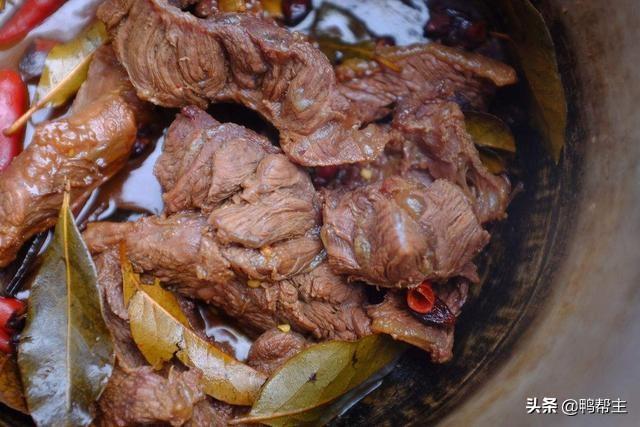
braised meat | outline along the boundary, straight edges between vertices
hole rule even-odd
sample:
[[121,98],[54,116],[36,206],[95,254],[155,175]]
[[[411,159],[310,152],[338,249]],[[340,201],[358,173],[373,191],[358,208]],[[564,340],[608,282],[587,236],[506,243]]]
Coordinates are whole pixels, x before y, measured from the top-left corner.
[[272,329],[263,333],[252,345],[248,355],[247,364],[264,373],[270,375],[278,369],[283,363],[303,350],[307,346],[307,341],[300,335],[294,332],[284,332],[278,329]]
[[223,256],[205,219],[198,213],[184,213],[165,218],[148,217],[134,223],[95,223],[90,225],[84,237],[90,249],[95,253],[117,246],[119,241],[125,241],[129,258],[137,268],[173,286],[183,294],[209,302],[251,329],[261,332],[281,324],[289,324],[295,330],[320,338],[354,339],[369,334],[369,320],[364,312],[363,305],[366,301],[363,288],[349,285],[344,279],[333,274],[326,263],[322,263],[307,273],[295,275],[288,279],[275,282],[249,280],[234,272],[230,262]]
[[103,315],[107,327],[110,331],[113,339],[116,356],[119,365],[126,369],[134,369],[145,365],[146,361],[131,337],[128,312],[125,306],[123,296],[121,266],[117,248],[104,252],[94,257],[97,273],[97,281],[100,291],[103,309]]
[[516,83],[516,72],[507,65],[480,55],[459,50],[436,43],[404,47],[387,47],[378,50],[377,54],[391,62],[398,68],[382,67],[373,61],[357,68],[346,65],[339,66],[336,71],[339,81],[339,90],[352,103],[352,109],[365,123],[387,116],[396,102],[408,96],[419,96],[420,100],[427,101],[440,99],[455,101],[463,106],[481,110],[485,109],[488,96],[495,88]]
[[[427,325],[412,315],[406,305],[404,294],[394,291],[389,291],[382,303],[368,308],[368,313],[372,320],[371,328],[376,333],[390,334],[394,339],[406,342],[424,350],[430,354],[431,360],[435,363],[443,363],[451,359],[454,335],[454,326]],[[462,306],[467,299],[468,285],[463,281],[439,287],[437,291],[437,295],[455,316],[459,315]]]
[[72,107],[72,112],[69,117],[46,123],[37,127],[31,143],[24,152],[20,154],[2,174],[0,181],[0,261],[0,267],[8,265],[15,257],[21,246],[34,235],[51,227],[56,221],[66,180],[70,183],[73,209],[81,206],[94,189],[101,185],[125,165],[135,140],[137,129],[136,114],[142,115],[143,108],[140,101],[136,101],[122,69],[114,60],[113,54],[107,47],[98,51],[90,69],[88,77]]
[[322,245],[319,238],[321,202],[306,171],[293,164],[264,138],[249,130],[235,124],[220,124],[205,112],[195,107],[186,107],[168,130],[163,152],[156,164],[155,173],[165,191],[164,198],[167,213],[197,209],[207,214],[217,246],[233,268],[251,278],[261,280],[281,280],[303,272],[319,262],[322,257]]
[[493,175],[482,163],[472,140],[465,127],[464,116],[458,105],[452,102],[440,101],[422,102],[414,98],[407,98],[397,107],[392,126],[400,132],[407,165],[405,169],[426,170],[434,179],[446,179],[458,185],[472,202],[474,210],[481,223],[504,218],[510,197],[511,187],[506,177]]
[[121,427],[136,425],[163,423],[175,426],[181,426],[191,419],[194,413],[194,407],[200,402],[204,401],[205,397],[200,385],[201,374],[197,371],[193,370],[182,372],[171,370],[166,378],[153,370],[149,365],[140,368],[130,369],[116,368],[113,373],[98,403],[100,414],[100,425],[106,427],[116,426]]
[[13,260],[23,243],[34,235],[51,227],[55,222],[61,205],[65,183],[69,182],[72,193],[72,204],[74,208],[82,205],[92,191],[112,176],[125,164],[135,140],[137,129],[133,112],[124,99],[117,95],[107,95],[68,118],[58,120],[39,126],[29,147],[15,159],[3,173],[0,184],[0,266],[5,266]]
[[233,195],[241,190],[243,183],[255,173],[259,164],[267,155],[281,153],[267,139],[243,127],[233,124],[221,124],[205,112],[196,107],[185,107],[169,128],[162,154],[157,161],[154,172],[164,190],[165,211],[169,213],[195,208],[209,212]]
[[334,70],[325,56],[303,37],[279,27],[274,22],[248,14],[218,14],[206,20],[202,20],[169,4],[166,0],[108,0],[99,8],[98,15],[113,33],[115,48],[141,98],[162,106],[177,107],[195,104],[204,107],[210,102],[236,102],[256,110],[280,131],[280,144],[287,155],[301,165],[314,166],[349,163],[375,158],[389,139],[388,133],[375,124],[366,126],[350,113],[351,104],[337,89]]
[[397,287],[416,285],[426,278],[435,279],[444,279],[458,275],[488,241],[489,236],[480,226],[466,197],[455,185],[443,180],[438,180],[427,186],[396,177],[392,177],[378,183],[348,191],[331,191],[326,194],[322,238],[332,267],[336,272],[380,286]]

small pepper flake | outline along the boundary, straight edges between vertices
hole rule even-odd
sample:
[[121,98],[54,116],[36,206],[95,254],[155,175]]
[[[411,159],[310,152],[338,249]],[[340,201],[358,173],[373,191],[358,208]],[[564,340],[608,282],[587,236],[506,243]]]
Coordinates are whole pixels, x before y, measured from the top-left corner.
[[373,176],[373,172],[371,169],[367,168],[363,168],[360,172],[361,177],[366,180],[371,180]]
[[291,328],[289,324],[280,324],[282,325],[278,325],[277,327],[281,332],[286,333],[290,332]]
[[251,279],[253,280],[247,280],[247,285],[251,288],[255,289],[259,287],[260,287],[260,281]]

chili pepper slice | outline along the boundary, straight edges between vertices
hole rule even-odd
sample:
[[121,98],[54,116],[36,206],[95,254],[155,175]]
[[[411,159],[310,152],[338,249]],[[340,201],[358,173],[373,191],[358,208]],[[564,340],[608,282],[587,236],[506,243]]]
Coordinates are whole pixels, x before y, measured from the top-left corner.
[[0,30],[0,49],[6,49],[18,43],[32,30],[64,4],[66,0],[26,0],[23,4],[5,24]]
[[431,285],[428,281],[424,281],[418,287],[411,289],[407,292],[407,304],[411,310],[411,314],[424,323],[439,325],[451,325],[455,324],[456,318],[445,303],[435,294]]
[[17,299],[13,298],[0,297],[0,328],[7,330],[13,329],[13,324],[15,319],[24,314],[25,310],[25,304],[21,301]]
[[17,72],[10,70],[0,70],[0,172],[2,172],[10,163],[13,158],[21,152],[24,135],[24,130],[10,136],[4,135],[3,131],[12,125],[26,111],[28,102],[28,94],[26,86]]
[[421,314],[425,314],[431,311],[435,305],[436,297],[431,285],[428,281],[424,281],[417,287],[409,290],[407,294],[407,303],[412,310]]

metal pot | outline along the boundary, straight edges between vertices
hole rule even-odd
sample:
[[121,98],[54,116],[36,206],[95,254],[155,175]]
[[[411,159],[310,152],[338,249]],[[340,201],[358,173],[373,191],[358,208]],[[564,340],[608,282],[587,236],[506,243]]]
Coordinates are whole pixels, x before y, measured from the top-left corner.
[[[530,161],[537,156],[535,140],[524,154],[532,164],[523,175],[525,190],[513,203],[508,221],[495,230],[490,262],[491,267],[480,297],[467,310],[458,327],[454,361],[445,366],[424,366],[424,354],[409,353],[382,386],[335,423],[339,425],[413,425],[472,426],[531,425],[576,426],[602,425],[637,426],[640,421],[640,370],[637,365],[640,354],[640,248],[640,106],[640,72],[640,5],[637,0],[620,0],[613,2],[560,0],[539,2],[555,39],[570,109],[570,126],[567,145],[559,167],[541,161]],[[561,405],[565,399],[606,398],[627,400],[628,415],[563,415]],[[557,398],[557,414],[527,414],[526,398]]]

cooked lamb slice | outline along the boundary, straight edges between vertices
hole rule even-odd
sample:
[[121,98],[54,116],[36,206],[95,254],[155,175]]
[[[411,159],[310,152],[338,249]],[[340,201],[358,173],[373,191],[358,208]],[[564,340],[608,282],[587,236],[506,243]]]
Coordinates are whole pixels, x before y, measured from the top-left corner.
[[2,174],[0,183],[0,267],[6,266],[14,259],[22,244],[34,235],[54,225],[61,205],[66,181],[70,183],[73,209],[81,206],[93,190],[112,176],[125,164],[135,140],[137,131],[134,113],[123,98],[117,95],[107,95],[67,118],[61,119],[38,126],[31,143],[25,151],[18,156]]
[[352,103],[352,109],[363,121],[368,122],[384,117],[390,113],[394,103],[408,96],[419,96],[421,100],[450,100],[455,101],[466,107],[482,110],[486,108],[487,96],[494,88],[516,83],[516,73],[512,67],[484,56],[435,43],[398,47],[380,48],[377,54],[395,65],[396,69],[380,66],[372,61],[370,66],[352,67],[345,65],[339,66],[336,70],[340,83],[339,90]]
[[252,345],[248,355],[247,364],[264,373],[270,375],[289,359],[297,354],[305,348],[307,343],[304,337],[294,332],[284,332],[276,328],[267,331],[257,338]]
[[507,177],[493,175],[482,163],[472,140],[465,127],[464,115],[456,103],[443,101],[422,102],[412,98],[407,98],[401,102],[396,111],[392,126],[402,134],[407,170],[425,170],[436,179],[446,179],[457,184],[472,202],[474,210],[481,223],[504,218],[510,197],[511,188]]
[[166,378],[153,370],[150,366],[128,369],[117,366],[114,371],[103,393],[98,402],[99,412],[98,422],[100,426],[109,427],[114,426],[123,427],[137,425],[158,424],[162,423],[174,426],[181,426],[191,419],[194,414],[194,407],[206,398],[200,386],[200,372],[193,370],[179,372],[175,369],[170,370]]
[[[431,360],[435,363],[444,363],[451,359],[454,336],[454,326],[444,326],[428,325],[422,322],[412,315],[406,304],[404,294],[396,291],[389,291],[385,297],[384,301],[380,304],[369,307],[368,312],[372,319],[371,329],[376,333],[381,333],[390,335],[395,339],[406,342],[424,350],[430,354]],[[458,316],[467,297],[468,287],[465,282],[461,281],[456,284],[447,284],[436,289],[436,294],[449,308],[454,315]]]
[[275,282],[249,280],[235,273],[221,252],[204,217],[196,213],[182,213],[165,218],[149,217],[134,223],[100,223],[90,224],[84,236],[91,251],[95,253],[117,246],[120,241],[126,242],[127,253],[135,267],[175,287],[182,294],[209,302],[240,322],[256,331],[263,331],[281,324],[290,324],[293,329],[317,338],[354,339],[369,334],[369,320],[362,307],[365,301],[364,290],[360,287],[351,286],[342,278],[333,274],[326,263],[322,263],[308,272]]
[[366,125],[351,112],[352,104],[337,88],[335,73],[327,58],[302,35],[290,32],[271,21],[250,14],[236,13],[217,14],[204,21],[169,4],[168,0],[107,0],[99,7],[98,17],[104,21],[112,34],[116,52],[141,98],[165,107],[181,107],[193,104],[204,107],[210,102],[232,102],[239,103],[257,111],[279,130],[281,146],[286,154],[296,162],[306,166],[316,166],[349,163],[375,159],[391,136],[385,127],[374,124]]
[[456,186],[444,180],[438,180],[426,186],[394,176],[378,183],[348,191],[331,191],[326,194],[322,237],[331,265],[335,272],[348,275],[353,279],[363,280],[374,285],[389,287],[403,287],[415,285],[426,279],[444,279],[462,274],[470,260],[488,243],[489,235],[481,227],[464,193]]

